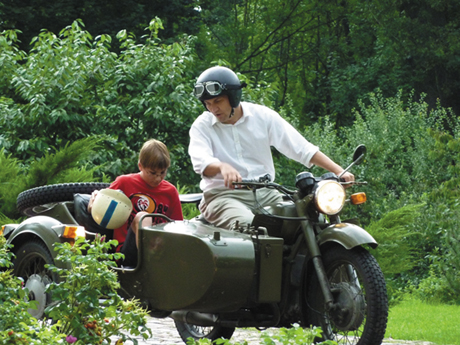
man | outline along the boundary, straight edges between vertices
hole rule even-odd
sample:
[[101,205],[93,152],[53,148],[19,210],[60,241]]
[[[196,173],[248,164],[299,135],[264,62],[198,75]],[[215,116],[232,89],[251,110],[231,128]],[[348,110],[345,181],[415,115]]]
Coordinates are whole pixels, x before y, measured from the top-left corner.
[[[310,143],[276,112],[264,106],[241,101],[242,89],[246,85],[240,82],[236,74],[226,67],[217,66],[208,69],[199,76],[195,85],[194,94],[203,104],[207,110],[195,120],[190,130],[189,154],[195,171],[202,176],[200,186],[203,191],[203,198],[200,206],[200,210],[205,219],[216,226],[230,228],[238,221],[239,226],[246,227],[253,222],[254,196],[252,191],[234,186],[231,182],[241,182],[242,178],[249,179],[256,179],[267,174],[274,178],[275,172],[271,149],[271,145],[282,153],[308,167],[316,165],[338,175],[344,170],[319,150],[317,146]],[[263,206],[281,201],[283,197],[275,190],[264,188],[257,191],[258,205]],[[342,177],[346,182],[354,181],[354,176],[347,172]]]

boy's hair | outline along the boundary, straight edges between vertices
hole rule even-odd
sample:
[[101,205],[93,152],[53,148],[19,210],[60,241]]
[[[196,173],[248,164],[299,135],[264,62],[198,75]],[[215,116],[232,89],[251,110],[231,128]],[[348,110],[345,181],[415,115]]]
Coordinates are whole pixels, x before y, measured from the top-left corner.
[[154,169],[168,169],[170,166],[170,155],[168,150],[165,144],[158,140],[154,139],[150,139],[144,143],[140,151],[139,156],[139,161],[141,165],[145,168]]

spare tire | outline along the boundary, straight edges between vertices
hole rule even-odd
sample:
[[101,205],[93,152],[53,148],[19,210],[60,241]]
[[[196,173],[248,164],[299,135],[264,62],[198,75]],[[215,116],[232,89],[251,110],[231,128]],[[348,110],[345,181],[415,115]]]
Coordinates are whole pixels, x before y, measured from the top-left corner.
[[98,190],[110,187],[110,183],[94,182],[83,182],[81,183],[68,183],[49,185],[37,187],[21,192],[17,198],[17,208],[19,212],[26,216],[32,216],[36,215],[33,209],[34,207],[46,204],[60,202],[73,201],[74,194],[78,193],[83,194],[91,194],[94,190]]

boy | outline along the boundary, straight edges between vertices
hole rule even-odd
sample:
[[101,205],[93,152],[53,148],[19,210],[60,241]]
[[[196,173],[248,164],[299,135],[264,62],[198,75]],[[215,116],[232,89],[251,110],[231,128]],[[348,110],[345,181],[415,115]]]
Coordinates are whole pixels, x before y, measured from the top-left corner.
[[[140,173],[135,173],[118,176],[115,180],[109,187],[111,189],[121,190],[132,202],[133,208],[127,222],[121,227],[114,230],[114,237],[119,243],[117,250],[125,255],[123,265],[134,267],[137,265],[138,232],[140,219],[143,215],[153,213],[161,213],[174,220],[183,220],[182,210],[179,198],[179,194],[175,186],[164,180],[168,169],[170,165],[170,156],[166,145],[160,141],[153,139],[149,139],[143,146],[140,151],[138,165]],[[147,226],[152,225],[152,222],[159,223],[166,221],[161,218],[145,217],[141,226]],[[97,192],[96,190],[91,196],[90,202],[88,204],[88,212],[91,212],[91,207]]]

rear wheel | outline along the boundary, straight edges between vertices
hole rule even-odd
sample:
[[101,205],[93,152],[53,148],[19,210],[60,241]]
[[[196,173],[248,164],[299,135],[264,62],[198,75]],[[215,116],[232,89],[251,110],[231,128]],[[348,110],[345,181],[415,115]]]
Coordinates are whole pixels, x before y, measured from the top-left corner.
[[212,341],[222,338],[226,339],[230,339],[234,332],[235,328],[231,327],[225,327],[217,325],[212,327],[206,327],[198,326],[175,320],[176,329],[184,342],[187,343],[187,339],[191,337],[196,340],[206,338]]
[[334,307],[328,311],[326,307],[316,274],[311,274],[306,283],[308,287],[306,297],[306,309],[309,322],[322,328],[324,338],[334,340],[338,343],[364,345],[381,344],[385,333],[388,314],[388,307],[386,286],[382,272],[374,257],[363,248],[358,247],[351,250],[347,250],[341,246],[334,245],[328,248],[322,255],[324,266],[334,299]]
[[14,261],[14,266],[13,271],[16,276],[21,277],[24,281],[25,286],[29,291],[29,300],[33,300],[38,302],[37,309],[29,309],[28,312],[37,319],[43,319],[45,307],[51,303],[51,295],[45,291],[50,283],[57,280],[57,275],[48,270],[45,266],[47,264],[54,264],[54,261],[50,253],[46,247],[42,242],[36,240],[23,244],[15,253],[16,257]]

